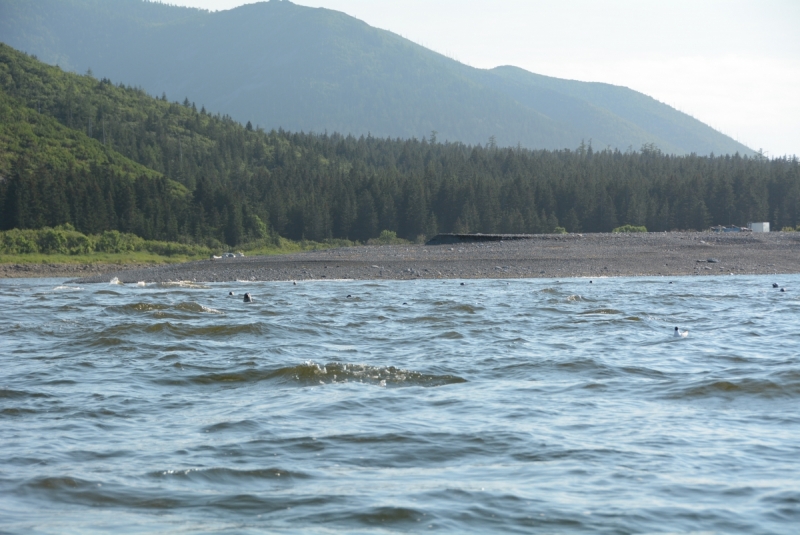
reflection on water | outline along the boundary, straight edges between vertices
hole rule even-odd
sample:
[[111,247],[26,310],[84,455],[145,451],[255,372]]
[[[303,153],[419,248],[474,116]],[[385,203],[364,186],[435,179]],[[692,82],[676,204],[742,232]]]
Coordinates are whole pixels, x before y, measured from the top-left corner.
[[[0,449],[0,515],[5,533],[301,532],[306,533],[411,531],[557,533],[795,533],[800,518],[800,276],[780,276],[783,294],[773,289],[770,276],[568,280],[409,281],[136,285],[75,285],[58,279],[0,280]],[[673,338],[673,327],[690,330],[688,338]],[[242,303],[242,293],[251,292],[256,302]]]

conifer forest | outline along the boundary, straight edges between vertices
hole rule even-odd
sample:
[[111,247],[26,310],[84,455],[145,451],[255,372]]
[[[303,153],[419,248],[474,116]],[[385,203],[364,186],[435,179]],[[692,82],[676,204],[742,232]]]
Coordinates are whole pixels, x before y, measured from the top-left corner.
[[777,229],[800,225],[800,164],[797,159],[734,155],[670,156],[651,143],[636,148],[595,150],[590,141],[558,151],[496,146],[492,139],[480,145],[441,141],[433,131],[414,139],[394,139],[323,132],[268,131],[250,123],[243,125],[184,97],[176,101],[91,76],[70,74],[0,44],[0,230],[45,228],[68,224],[83,233],[96,234],[111,230],[135,234],[144,239],[227,246],[282,236],[290,239],[366,241],[387,230],[412,241],[443,232],[501,233],[608,232],[621,225],[645,226],[648,231],[703,230],[712,225],[768,221]]

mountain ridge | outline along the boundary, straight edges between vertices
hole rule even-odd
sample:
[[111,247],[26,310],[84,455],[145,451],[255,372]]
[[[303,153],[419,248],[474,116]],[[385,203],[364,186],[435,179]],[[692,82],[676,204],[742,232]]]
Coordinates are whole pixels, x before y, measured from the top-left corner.
[[467,66],[388,31],[376,28],[343,13],[322,8],[310,8],[273,0],[215,12],[130,0],[121,0],[111,5],[97,0],[0,0],[0,40],[76,72],[91,68],[96,75],[142,87],[150,93],[185,97],[245,122],[295,131],[327,131],[403,138],[426,137],[435,130],[440,139],[476,144],[495,140],[498,145],[548,149],[572,148],[591,140],[597,148],[636,148],[648,144],[672,154],[753,153],[750,149],[681,112],[633,90],[608,84],[562,80],[506,66],[483,70]]

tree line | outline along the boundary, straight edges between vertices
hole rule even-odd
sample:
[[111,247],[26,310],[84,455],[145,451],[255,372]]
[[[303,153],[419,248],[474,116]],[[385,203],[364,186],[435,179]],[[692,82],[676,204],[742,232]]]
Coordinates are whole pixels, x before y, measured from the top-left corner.
[[[394,139],[340,134],[269,131],[200,109],[188,99],[170,102],[165,95],[153,98],[140,89],[63,72],[0,44],[0,87],[10,105],[26,107],[25,117],[45,117],[53,122],[48,135],[58,136],[58,127],[80,135],[81,142],[106,155],[106,161],[56,166],[36,142],[14,144],[3,170],[0,159],[0,229],[53,227],[68,223],[88,235],[110,230],[134,233],[146,239],[234,245],[281,236],[292,239],[365,241],[387,230],[411,240],[441,232],[548,233],[562,227],[570,232],[608,232],[621,225],[645,226],[650,232],[683,229],[703,230],[714,224],[744,224],[749,221],[770,221],[775,228],[800,225],[800,167],[797,158],[769,158],[734,155],[672,156],[649,144],[637,150],[593,150],[591,144],[557,151],[437,142],[435,134],[417,139]],[[137,163],[148,171],[118,162],[125,160]]]

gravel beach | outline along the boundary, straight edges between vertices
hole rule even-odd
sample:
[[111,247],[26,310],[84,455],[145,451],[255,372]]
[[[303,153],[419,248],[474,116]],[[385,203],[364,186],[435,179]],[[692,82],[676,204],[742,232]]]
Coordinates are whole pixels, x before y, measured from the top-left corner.
[[[191,281],[196,282],[337,280],[344,279],[373,280],[511,278],[548,278],[626,276],[668,276],[742,274],[784,274],[800,272],[800,233],[749,233],[673,232],[667,233],[537,235],[514,240],[446,243],[438,245],[359,246],[283,255],[217,259],[150,267],[119,268],[77,278],[77,283],[106,283],[115,276],[122,283]],[[33,276],[55,276],[29,273]]]
[[76,277],[88,277],[122,270],[135,269],[144,269],[148,266],[143,265],[93,264],[36,263],[30,263],[20,264],[9,263],[0,265],[0,279],[7,278],[53,278]]

